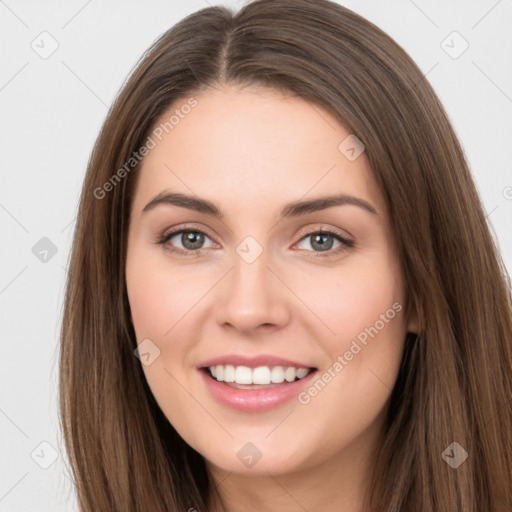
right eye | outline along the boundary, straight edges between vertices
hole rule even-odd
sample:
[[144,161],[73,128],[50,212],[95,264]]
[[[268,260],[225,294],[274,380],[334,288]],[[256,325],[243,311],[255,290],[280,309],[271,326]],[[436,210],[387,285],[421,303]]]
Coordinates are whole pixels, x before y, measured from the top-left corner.
[[[162,234],[157,243],[162,245],[167,249],[177,254],[185,256],[197,256],[201,254],[204,248],[205,237],[211,240],[205,232],[195,228],[182,228],[174,230],[173,231]],[[181,247],[177,247],[176,244],[181,244]],[[176,239],[174,243],[172,239]]]

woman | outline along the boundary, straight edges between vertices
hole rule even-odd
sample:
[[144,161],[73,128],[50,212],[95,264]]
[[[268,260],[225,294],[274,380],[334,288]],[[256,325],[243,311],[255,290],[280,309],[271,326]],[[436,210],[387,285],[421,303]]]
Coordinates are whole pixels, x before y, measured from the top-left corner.
[[234,14],[222,7],[209,7],[187,17],[157,40],[130,77],[110,111],[95,146],[85,178],[72,253],[63,324],[60,375],[62,424],[82,510],[195,510],[494,511],[510,511],[512,471],[512,312],[508,277],[486,223],[484,212],[462,151],[439,100],[415,64],[395,42],[369,22],[328,0],[257,0]]

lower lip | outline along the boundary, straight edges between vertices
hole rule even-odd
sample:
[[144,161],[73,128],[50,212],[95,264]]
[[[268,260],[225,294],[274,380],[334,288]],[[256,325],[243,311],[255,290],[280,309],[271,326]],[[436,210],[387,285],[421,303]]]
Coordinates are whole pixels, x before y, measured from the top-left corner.
[[293,382],[279,385],[275,387],[263,389],[239,389],[231,387],[210,377],[205,370],[199,370],[210,392],[216,400],[223,405],[233,409],[245,412],[263,412],[277,407],[287,402],[297,396],[309,383],[316,373],[316,370],[311,372],[304,378]]

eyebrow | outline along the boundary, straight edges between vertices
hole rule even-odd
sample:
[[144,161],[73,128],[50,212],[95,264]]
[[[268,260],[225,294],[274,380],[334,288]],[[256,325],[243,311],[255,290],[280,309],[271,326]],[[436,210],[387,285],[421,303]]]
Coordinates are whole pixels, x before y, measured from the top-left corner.
[[[292,217],[297,217],[323,210],[333,207],[347,205],[353,205],[359,207],[372,214],[377,215],[377,211],[371,204],[364,200],[351,195],[341,194],[336,195],[325,196],[310,200],[292,202],[285,205],[282,209],[280,214],[281,218]],[[201,198],[180,193],[162,192],[156,196],[143,208],[142,213],[145,213],[161,205],[172,205],[191,210],[221,219],[225,217],[220,207],[211,201]]]

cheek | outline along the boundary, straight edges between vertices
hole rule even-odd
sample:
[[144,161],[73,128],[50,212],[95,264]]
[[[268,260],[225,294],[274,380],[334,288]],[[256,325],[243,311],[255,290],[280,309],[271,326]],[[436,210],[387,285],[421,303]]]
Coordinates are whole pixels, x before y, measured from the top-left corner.
[[302,281],[301,290],[305,301],[321,322],[316,321],[316,338],[326,356],[325,365],[319,375],[327,385],[320,383],[300,403],[309,403],[320,415],[327,409],[331,408],[331,413],[345,415],[347,410],[352,411],[353,425],[369,422],[385,403],[395,382],[403,351],[403,343],[406,332],[404,314],[402,281],[396,263],[391,254],[382,251],[371,254],[364,258],[355,258],[338,272],[323,276],[318,274]]
[[154,255],[141,250],[134,249],[128,258],[126,276],[128,297],[135,330],[138,338],[149,336],[164,338],[166,333],[184,316],[199,299],[204,290],[204,285],[200,287],[200,279],[191,279],[189,274],[175,269],[171,271],[171,266],[165,263],[165,258],[153,258]]
[[162,410],[174,426],[186,431],[189,427],[184,413],[190,405],[190,397],[180,384],[185,382],[185,370],[189,366],[187,358],[188,348],[188,341],[184,333],[190,332],[192,315],[186,315],[204,292],[204,289],[186,273],[177,271],[165,262],[165,258],[156,258],[158,251],[152,251],[134,244],[128,255],[126,267],[126,279],[128,298],[138,344],[148,338],[160,349],[158,355],[151,364],[141,366],[153,395]]
[[347,410],[352,411],[351,421],[355,430],[364,424],[368,424],[384,405],[390,394],[396,379],[403,351],[403,344],[406,332],[404,315],[402,282],[395,260],[384,253],[365,259],[354,260],[354,264],[343,269],[334,282],[324,288],[329,292],[323,295],[318,292],[309,295],[322,319],[334,333],[327,333],[321,338],[324,350],[328,354],[330,371],[323,369],[328,383],[324,388],[319,384],[320,393],[312,389],[312,396],[304,398],[304,404],[310,397],[315,403],[311,409],[325,410],[330,403],[331,413],[345,415]]
[[[377,327],[384,332],[400,332],[403,327],[403,317],[395,310],[404,308],[392,305],[397,302],[401,307],[403,299],[399,273],[394,260],[386,256],[386,252],[371,254],[365,258],[354,258],[338,269],[323,273],[312,273],[301,278],[297,293],[321,322],[316,322],[326,334],[322,337],[327,351],[332,354],[344,348],[345,344],[378,322]],[[390,311],[385,320],[394,320],[386,322],[386,328],[382,329],[381,315],[386,315],[386,311]]]

